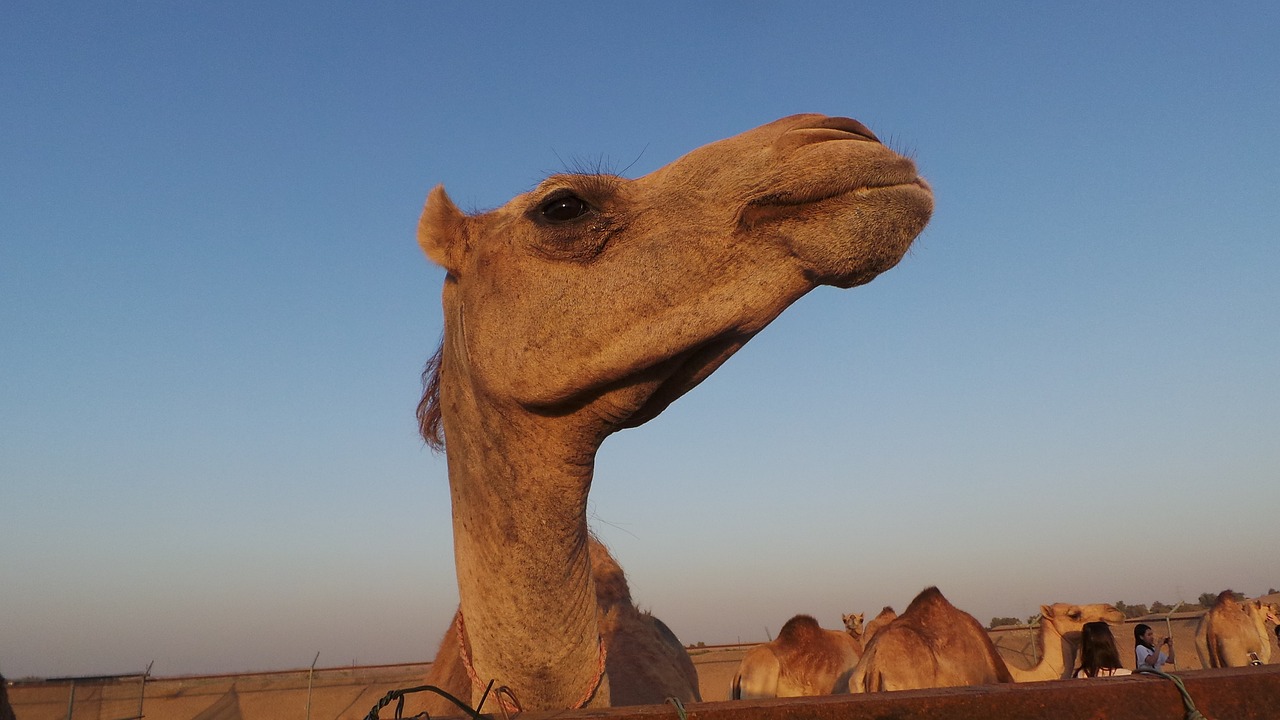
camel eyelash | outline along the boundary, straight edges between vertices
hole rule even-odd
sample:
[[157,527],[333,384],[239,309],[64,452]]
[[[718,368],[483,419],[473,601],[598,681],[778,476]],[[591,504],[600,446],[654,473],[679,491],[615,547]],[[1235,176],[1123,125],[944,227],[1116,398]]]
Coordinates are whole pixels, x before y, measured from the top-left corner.
[[620,184],[624,179],[615,175],[603,174],[557,174],[548,178],[541,186],[545,190],[537,204],[541,204],[561,193],[571,193],[590,201],[594,204],[616,193]]

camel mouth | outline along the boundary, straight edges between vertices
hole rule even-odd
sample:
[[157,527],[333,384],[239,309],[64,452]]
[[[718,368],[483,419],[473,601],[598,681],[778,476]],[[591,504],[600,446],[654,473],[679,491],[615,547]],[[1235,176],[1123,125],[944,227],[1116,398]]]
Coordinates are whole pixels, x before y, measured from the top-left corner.
[[743,212],[743,218],[749,224],[770,219],[780,213],[788,214],[806,207],[829,200],[859,193],[870,194],[900,191],[917,192],[922,191],[932,197],[932,190],[928,183],[910,167],[898,172],[887,173],[887,177],[871,179],[838,179],[824,186],[807,188],[800,192],[778,191],[764,195],[750,201]]
[[912,173],[910,179],[892,180],[879,183],[867,183],[842,192],[838,192],[810,201],[812,203],[822,202],[826,200],[859,193],[867,195],[887,193],[904,193],[917,194],[922,192],[932,198],[932,190],[929,184],[921,177]]

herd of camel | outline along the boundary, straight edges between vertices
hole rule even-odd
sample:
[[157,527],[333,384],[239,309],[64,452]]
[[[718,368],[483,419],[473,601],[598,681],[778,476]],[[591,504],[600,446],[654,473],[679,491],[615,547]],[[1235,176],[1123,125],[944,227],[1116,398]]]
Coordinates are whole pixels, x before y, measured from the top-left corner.
[[[708,376],[800,297],[822,285],[850,289],[897,265],[932,216],[933,194],[911,160],[887,148],[861,122],[809,113],[791,116],[704,146],[637,180],[604,174],[557,174],[489,213],[463,214],[440,186],[430,192],[419,222],[418,241],[428,257],[446,271],[442,297],[444,328],[440,349],[427,364],[418,415],[423,438],[447,456],[459,605],[425,680],[473,707],[489,696],[505,710],[553,710],[700,700],[697,672],[684,645],[660,620],[635,608],[622,568],[588,530],[586,511],[597,452],[607,435],[649,421]],[[1059,678],[1071,671],[1068,636],[1090,621],[1119,622],[1121,614],[1111,605],[1045,605],[1040,635],[1046,656],[1026,672],[1005,666],[978,622],[930,587],[899,616],[849,620],[854,633],[824,630],[810,617],[793,617],[775,640],[749,651],[733,684],[736,697],[781,696]],[[1255,646],[1261,607],[1222,597],[1202,625],[1207,665],[1238,665],[1243,651],[1270,659],[1269,638]],[[454,716],[459,709],[444,696],[417,695],[418,711]]]
[[[427,682],[474,706],[484,697],[510,712],[700,700],[697,673],[686,649],[664,623],[635,607],[622,569],[588,529],[586,511],[597,452],[608,435],[649,421],[706,378],[793,303],[818,286],[848,288],[865,284],[900,261],[931,218],[934,194],[911,160],[886,147],[867,126],[848,118],[808,114],[789,116],[702,147],[636,180],[603,173],[557,173],[491,212],[463,213],[439,185],[429,193],[418,224],[418,243],[430,260],[444,269],[442,343],[424,370],[418,418],[424,440],[447,457],[459,605],[428,673]],[[862,690],[1020,679],[1001,662],[979,625],[930,588],[877,632],[870,622],[860,643],[844,633],[830,634],[803,617],[792,621],[775,643],[753,652],[736,683],[740,695],[829,692],[842,682]],[[1047,606],[1042,633],[1066,632],[1091,618],[1115,619],[1114,607]],[[1061,677],[1067,658],[1050,653],[1027,677]],[[432,715],[456,714],[457,708],[445,697],[418,696]],[[825,643],[836,649],[830,653],[797,650]]]
[[[920,593],[900,616],[888,607],[864,627],[862,614],[844,615],[845,631],[824,629],[809,615],[796,615],[785,624],[776,639],[749,649],[732,681],[730,699],[824,695],[1064,679],[1074,676],[1081,633],[1086,622],[1122,623],[1126,616],[1111,604],[1076,605],[1060,603],[1042,606],[1038,641],[1044,653],[1036,666],[1026,670],[1006,665],[978,620],[949,603],[934,586]],[[1200,620],[1195,635],[1196,649],[1203,667],[1238,667],[1271,661],[1272,645],[1267,623],[1280,624],[1280,605],[1256,600],[1239,601],[1231,590],[1222,592]]]

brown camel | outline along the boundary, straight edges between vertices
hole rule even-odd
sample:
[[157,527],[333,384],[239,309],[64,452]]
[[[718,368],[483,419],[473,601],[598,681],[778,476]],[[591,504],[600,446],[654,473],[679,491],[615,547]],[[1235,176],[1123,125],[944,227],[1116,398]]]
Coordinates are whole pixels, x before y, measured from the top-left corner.
[[1012,666],[1007,667],[1016,682],[1024,682],[1070,678],[1073,672],[1080,643],[1081,632],[1085,623],[1098,621],[1116,624],[1125,622],[1125,615],[1111,604],[1098,604],[1078,605],[1062,603],[1055,603],[1051,605],[1042,605],[1039,632],[1039,643],[1044,653],[1036,667],[1025,670]]
[[744,656],[732,681],[730,699],[809,696],[831,694],[838,687],[847,687],[847,679],[861,654],[861,645],[847,632],[823,629],[810,615],[796,615],[786,622],[775,640],[752,647]]
[[920,592],[903,613],[878,632],[868,643],[865,652],[849,679],[849,691],[854,692],[871,692],[1013,682],[1013,678],[982,626],[975,618],[951,605],[935,586]]
[[[665,697],[696,698],[696,688],[670,657],[668,644],[639,613],[619,612],[614,622],[600,605],[592,554],[585,514],[596,453],[608,434],[647,422],[710,374],[792,303],[819,285],[850,287],[868,282],[897,263],[931,216],[933,196],[911,162],[886,148],[856,120],[797,114],[706,146],[634,181],[611,175],[557,174],[493,212],[466,216],[438,186],[429,195],[418,227],[419,244],[447,273],[443,289],[444,330],[441,349],[428,365],[418,417],[427,443],[447,449],[460,610],[453,643],[447,637],[429,678],[465,700],[477,700],[489,679],[508,689],[506,706],[532,710],[663,702]],[[434,703],[437,712],[455,712],[448,704]]]
[[1202,666],[1206,668],[1241,667],[1252,664],[1255,658],[1262,664],[1269,663],[1272,653],[1271,642],[1266,623],[1280,624],[1280,605],[1254,600],[1237,601],[1232,590],[1224,590],[1216,599],[1213,605],[1201,618],[1197,626],[1195,638],[1196,647]]
[[889,606],[884,606],[874,619],[866,623],[861,640],[864,648],[868,646],[872,638],[882,629],[897,618],[897,613]]

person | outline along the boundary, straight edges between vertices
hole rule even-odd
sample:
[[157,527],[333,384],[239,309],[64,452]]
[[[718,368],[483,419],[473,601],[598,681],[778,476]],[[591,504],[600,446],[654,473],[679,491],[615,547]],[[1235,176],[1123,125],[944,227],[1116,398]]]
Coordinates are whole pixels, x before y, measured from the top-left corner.
[[1096,621],[1087,623],[1082,627],[1080,651],[1080,665],[1073,673],[1072,677],[1080,677],[1082,672],[1088,678],[1130,675],[1131,671],[1122,667],[1115,641],[1107,622]]
[[[1153,629],[1148,625],[1140,623],[1134,628],[1136,669],[1146,669],[1163,670],[1163,666],[1166,662],[1176,664],[1172,639],[1168,637],[1162,638],[1157,646]],[[1162,649],[1168,647],[1167,653]]]
[[[1264,664],[1256,652],[1248,652],[1251,661],[1250,664],[1254,666],[1258,666]],[[1274,629],[1277,641],[1277,645],[1280,645],[1280,625],[1277,625]]]

